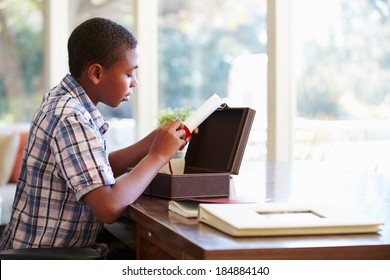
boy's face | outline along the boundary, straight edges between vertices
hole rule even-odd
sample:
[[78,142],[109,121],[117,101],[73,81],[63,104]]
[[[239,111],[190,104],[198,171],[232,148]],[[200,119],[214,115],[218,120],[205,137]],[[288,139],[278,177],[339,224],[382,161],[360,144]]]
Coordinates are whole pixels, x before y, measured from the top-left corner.
[[97,91],[95,97],[95,104],[101,102],[111,107],[117,107],[122,101],[128,101],[130,96],[133,92],[133,88],[137,86],[138,82],[136,76],[136,70],[138,67],[138,48],[126,50],[125,59],[117,61],[114,65],[107,69],[103,67],[100,68],[100,72],[98,78]]

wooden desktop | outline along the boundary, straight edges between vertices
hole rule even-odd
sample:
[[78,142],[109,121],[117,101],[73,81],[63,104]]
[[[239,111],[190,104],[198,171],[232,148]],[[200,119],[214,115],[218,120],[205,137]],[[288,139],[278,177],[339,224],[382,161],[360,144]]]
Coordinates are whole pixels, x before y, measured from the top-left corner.
[[349,171],[337,169],[322,164],[297,162],[291,163],[280,163],[264,162],[255,166],[256,172],[251,171],[251,177],[247,183],[235,184],[232,188],[231,193],[232,197],[246,197],[250,196],[261,202],[310,201],[332,201],[363,213],[370,217],[381,220],[384,224],[380,232],[367,234],[323,235],[294,236],[282,237],[246,237],[234,238],[194,219],[185,218],[168,210],[168,199],[159,198],[143,195],[132,205],[128,207],[121,218],[115,223],[111,225],[106,225],[106,229],[129,247],[135,251],[138,259],[265,259],[269,260],[282,259],[315,259],[319,260],[330,259],[390,259],[390,177]]

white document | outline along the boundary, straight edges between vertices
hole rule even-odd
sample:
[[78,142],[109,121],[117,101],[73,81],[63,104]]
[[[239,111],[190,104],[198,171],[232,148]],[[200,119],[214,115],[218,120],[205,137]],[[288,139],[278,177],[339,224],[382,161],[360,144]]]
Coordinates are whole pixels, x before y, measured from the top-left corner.
[[192,133],[195,128],[196,128],[205,120],[223,103],[221,99],[217,94],[214,94],[205,102],[194,112],[189,116],[187,120],[184,121],[184,125],[188,128],[188,130]]

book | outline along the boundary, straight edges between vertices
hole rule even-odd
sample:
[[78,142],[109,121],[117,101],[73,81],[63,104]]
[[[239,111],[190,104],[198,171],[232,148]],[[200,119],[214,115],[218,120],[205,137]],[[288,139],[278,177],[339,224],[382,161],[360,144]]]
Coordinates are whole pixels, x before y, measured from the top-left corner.
[[254,200],[244,199],[217,198],[187,198],[189,199],[174,200],[168,201],[168,209],[171,211],[188,218],[198,218],[198,208],[201,203],[205,204],[208,203],[222,203],[226,204],[245,203],[254,203]]
[[185,201],[176,201],[172,200],[168,202],[168,208],[169,210],[187,218],[197,218],[198,216],[198,210],[199,202],[187,200]]
[[360,233],[371,233],[378,232],[381,228],[382,222],[373,219],[335,204],[319,203],[258,203],[254,204],[200,204],[198,211],[198,220],[232,236],[271,236],[304,235],[337,234]]

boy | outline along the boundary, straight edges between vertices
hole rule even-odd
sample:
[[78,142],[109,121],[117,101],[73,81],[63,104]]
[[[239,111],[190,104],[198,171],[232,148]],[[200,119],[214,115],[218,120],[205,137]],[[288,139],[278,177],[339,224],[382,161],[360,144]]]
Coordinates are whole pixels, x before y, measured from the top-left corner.
[[[65,76],[59,85],[46,94],[32,121],[28,141],[25,147],[22,167],[17,186],[11,219],[5,230],[0,246],[0,250],[34,247],[82,247],[93,246],[105,223],[113,223],[127,206],[133,203],[140,195],[159,171],[190,139],[186,139],[181,120],[173,120],[160,127],[135,144],[110,154],[106,151],[104,136],[108,129],[108,125],[95,107],[99,102],[114,107],[129,99],[133,88],[137,86],[136,71],[138,64],[138,53],[137,40],[131,32],[110,20],[101,18],[93,18],[79,25],[72,33],[68,41],[69,65],[70,73]],[[131,172],[125,174],[129,166],[134,167]],[[114,179],[123,174],[119,179]]]

